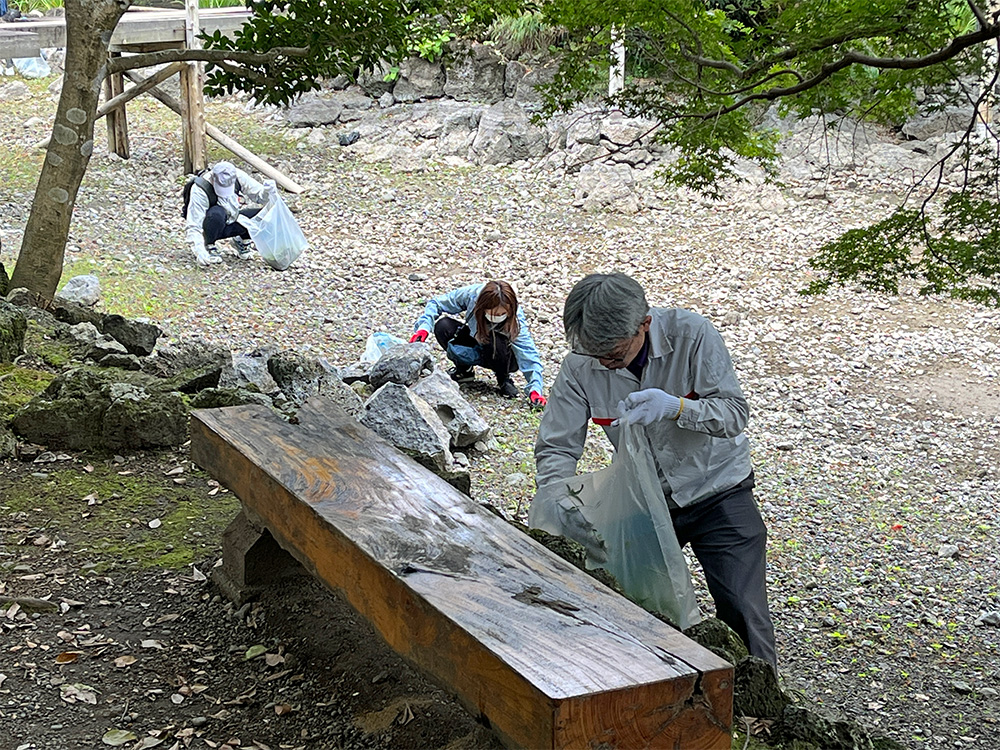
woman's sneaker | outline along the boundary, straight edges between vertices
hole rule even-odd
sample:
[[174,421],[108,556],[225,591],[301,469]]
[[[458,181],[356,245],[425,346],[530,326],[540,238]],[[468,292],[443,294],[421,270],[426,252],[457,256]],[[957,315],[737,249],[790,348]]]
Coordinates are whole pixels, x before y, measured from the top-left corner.
[[499,384],[497,389],[500,396],[507,398],[515,398],[519,395],[518,390],[514,384],[509,378],[502,383]]
[[232,241],[236,250],[238,257],[243,260],[250,259],[254,254],[256,250],[254,243],[250,240],[245,240],[239,237],[234,237]]
[[475,379],[475,375],[472,369],[461,369],[457,367],[453,367],[448,370],[449,377],[456,383],[462,383],[473,382]]

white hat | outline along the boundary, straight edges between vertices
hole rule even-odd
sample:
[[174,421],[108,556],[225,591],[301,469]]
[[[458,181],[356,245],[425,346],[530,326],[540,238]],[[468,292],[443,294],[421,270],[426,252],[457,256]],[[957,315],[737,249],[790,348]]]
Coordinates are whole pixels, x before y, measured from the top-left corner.
[[236,172],[236,168],[231,163],[223,161],[215,164],[212,170],[212,180],[217,197],[229,197],[235,192]]

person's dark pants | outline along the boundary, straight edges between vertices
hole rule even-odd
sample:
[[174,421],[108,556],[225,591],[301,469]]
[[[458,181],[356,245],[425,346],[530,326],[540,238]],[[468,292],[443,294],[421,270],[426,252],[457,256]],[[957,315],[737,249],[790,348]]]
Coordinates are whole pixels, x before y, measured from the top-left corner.
[[[203,231],[206,246],[213,245],[219,240],[238,236],[246,241],[250,239],[249,229],[236,222],[227,223],[227,212],[222,206],[216,205],[209,208],[203,222]],[[261,208],[239,210],[241,215],[249,217],[255,216]]]
[[747,646],[750,654],[777,666],[773,625],[769,613],[766,589],[766,530],[753,495],[754,478],[752,473],[748,478],[731,489],[687,507],[671,509],[672,520],[680,546],[690,544],[705,573],[708,587],[716,606],[717,616],[737,633]]
[[453,341],[457,345],[473,347],[479,345],[482,352],[480,366],[493,371],[497,378],[498,385],[508,381],[510,373],[518,371],[517,359],[508,339],[505,335],[491,331],[489,340],[484,345],[476,341],[466,324],[454,318],[443,316],[434,324],[434,334],[440,346],[446,350],[449,343]]

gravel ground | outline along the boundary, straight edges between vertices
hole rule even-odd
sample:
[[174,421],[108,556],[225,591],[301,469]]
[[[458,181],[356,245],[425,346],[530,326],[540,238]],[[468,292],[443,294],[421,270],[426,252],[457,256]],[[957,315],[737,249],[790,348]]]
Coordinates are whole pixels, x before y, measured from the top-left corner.
[[[271,343],[348,364],[360,357],[367,334],[380,329],[405,337],[427,297],[485,277],[508,279],[518,288],[551,382],[566,348],[561,334],[560,306],[572,284],[587,272],[625,270],[645,284],[651,304],[688,307],[707,316],[721,329],[753,410],[749,426],[763,515],[770,529],[770,591],[783,681],[808,699],[913,747],[996,748],[1000,715],[1000,603],[997,531],[1000,388],[1000,314],[984,307],[918,296],[913,288],[889,298],[846,288],[816,299],[798,295],[811,276],[805,261],[826,239],[883,213],[898,199],[901,182],[862,171],[834,174],[822,199],[807,199],[817,185],[787,178],[782,189],[754,184],[729,188],[720,202],[650,185],[646,207],[636,215],[587,213],[574,206],[574,178],[522,168],[434,167],[404,174],[388,164],[364,162],[365,147],[294,146],[272,119],[232,101],[211,103],[208,118],[310,189],[289,200],[313,246],[289,271],[273,272],[258,259],[198,269],[184,246],[179,208],[180,165],[178,124],[157,103],[141,101],[130,108],[133,156],[126,162],[103,154],[102,130],[76,210],[65,276],[94,271],[102,280],[105,310],[158,320],[170,336],[202,335],[240,352]],[[499,400],[484,383],[468,387],[470,398],[494,427],[500,448],[472,456],[473,495],[521,517],[532,495],[531,448],[539,417],[522,403]],[[42,83],[32,83],[32,97],[2,107],[0,260],[12,267],[41,159],[27,145],[44,137],[54,106]],[[609,459],[604,439],[594,435],[581,468],[594,468]],[[696,570],[696,583],[707,612],[712,607]]]

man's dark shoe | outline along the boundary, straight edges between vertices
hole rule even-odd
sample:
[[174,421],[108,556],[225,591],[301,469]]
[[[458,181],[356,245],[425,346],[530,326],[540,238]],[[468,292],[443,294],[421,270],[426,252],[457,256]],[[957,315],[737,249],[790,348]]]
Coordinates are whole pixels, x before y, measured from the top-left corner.
[[457,367],[453,367],[447,371],[451,379],[457,383],[462,383],[473,382],[475,379],[475,375],[472,369],[461,369]]
[[502,383],[498,385],[498,392],[502,397],[509,398],[515,398],[519,395],[518,390],[511,380],[507,379]]

